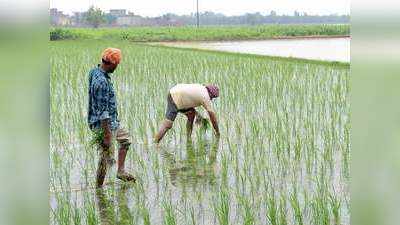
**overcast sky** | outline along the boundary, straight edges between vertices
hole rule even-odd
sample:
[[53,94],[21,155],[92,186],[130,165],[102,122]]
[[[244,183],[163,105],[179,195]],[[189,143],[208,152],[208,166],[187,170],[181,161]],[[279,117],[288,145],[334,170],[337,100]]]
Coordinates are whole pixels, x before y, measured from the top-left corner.
[[[274,10],[279,14],[292,14],[296,10],[310,14],[350,14],[350,0],[199,0],[199,11],[210,11],[222,13],[226,15],[239,15],[248,12],[259,12],[263,14],[269,14],[270,10]],[[158,16],[169,12],[181,15],[190,13],[195,11],[196,7],[196,0],[143,0],[141,1],[135,0],[50,0],[50,7],[59,9],[69,14],[76,11],[85,11],[90,5],[94,5],[104,10],[115,9],[126,9],[137,14],[144,16]]]

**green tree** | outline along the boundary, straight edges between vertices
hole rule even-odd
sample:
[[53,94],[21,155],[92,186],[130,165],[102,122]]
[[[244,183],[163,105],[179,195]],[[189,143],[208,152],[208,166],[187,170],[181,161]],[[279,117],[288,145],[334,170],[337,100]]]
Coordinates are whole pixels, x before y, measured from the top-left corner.
[[117,17],[113,15],[109,14],[107,14],[105,15],[105,19],[107,23],[107,24],[111,25],[115,23],[117,19]]
[[99,8],[97,8],[93,6],[92,5],[86,13],[86,17],[85,19],[87,23],[91,25],[95,28],[98,28],[100,24],[105,23],[106,21],[105,15],[103,11]]

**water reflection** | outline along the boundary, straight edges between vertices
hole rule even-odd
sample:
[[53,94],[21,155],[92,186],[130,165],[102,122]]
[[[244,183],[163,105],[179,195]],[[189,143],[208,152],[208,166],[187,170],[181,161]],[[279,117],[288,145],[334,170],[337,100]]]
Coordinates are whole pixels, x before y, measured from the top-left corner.
[[[216,160],[219,147],[219,140],[208,141],[202,140],[195,143],[189,142],[182,148],[186,151],[183,159],[177,157],[173,154],[165,150],[160,150],[162,160],[165,166],[166,171],[170,178],[171,184],[176,187],[180,187],[189,185],[196,187],[205,185],[208,186],[216,183],[217,165]],[[103,225],[126,224],[139,224],[142,217],[140,210],[135,204],[131,205],[136,192],[135,188],[128,192],[129,189],[136,186],[131,186],[136,184],[127,184],[123,183],[117,185],[115,189],[96,189],[96,193],[97,210],[99,213],[99,219],[98,223]],[[150,213],[156,224],[164,219],[157,213],[161,198],[150,199],[152,207]],[[207,221],[201,199],[196,199],[197,205],[192,209],[199,213],[192,215],[199,220]],[[185,196],[185,193],[177,191],[176,193],[180,193]],[[176,200],[172,195],[172,201]],[[184,188],[182,191],[187,192]]]
[[116,206],[111,196],[107,196],[104,189],[96,189],[96,197],[97,205],[100,217],[100,224],[104,225],[125,224],[134,224],[134,216],[130,210],[128,206],[127,190],[128,190],[130,186],[126,184],[122,184],[117,192],[116,201]]
[[204,140],[200,140],[195,146],[192,141],[188,141],[186,145],[186,157],[181,160],[177,160],[175,155],[165,150],[162,150],[161,153],[163,159],[168,168],[168,172],[170,176],[171,182],[175,187],[178,184],[183,184],[181,185],[191,184],[195,185],[201,183],[215,184],[217,166],[216,162],[216,158],[219,146],[219,139],[215,139],[210,143]]

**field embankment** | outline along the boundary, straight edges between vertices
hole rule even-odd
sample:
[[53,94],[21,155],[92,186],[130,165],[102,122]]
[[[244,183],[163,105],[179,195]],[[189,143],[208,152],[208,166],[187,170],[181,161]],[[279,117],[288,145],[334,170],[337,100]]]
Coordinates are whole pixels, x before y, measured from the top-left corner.
[[212,41],[235,40],[259,40],[284,37],[323,36],[337,36],[350,35],[350,26],[346,24],[336,25],[271,25],[249,26],[208,26],[197,28],[192,26],[178,27],[143,27],[121,28],[102,28],[98,29],[84,28],[50,28],[50,40],[85,39],[107,39],[126,40],[138,42],[178,41]]

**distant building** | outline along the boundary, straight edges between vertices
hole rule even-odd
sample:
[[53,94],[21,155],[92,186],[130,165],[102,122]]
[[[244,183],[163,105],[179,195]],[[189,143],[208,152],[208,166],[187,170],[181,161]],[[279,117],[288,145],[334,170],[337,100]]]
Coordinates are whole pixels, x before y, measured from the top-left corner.
[[137,16],[126,16],[122,17],[117,17],[116,21],[116,25],[119,26],[131,26],[140,25],[141,22],[141,18]]
[[85,24],[85,18],[86,12],[74,12],[71,20],[71,25],[74,26],[78,27],[80,26],[84,26]]
[[58,8],[50,8],[50,16],[53,16],[58,14],[56,13],[60,12],[56,9]]
[[50,11],[50,24],[54,26],[67,26],[71,25],[71,18],[67,15],[63,14],[63,12],[58,10],[57,8],[51,8]]
[[150,21],[151,21],[150,24],[152,26],[183,26],[184,24],[184,23],[178,20],[173,18],[169,18],[168,16],[162,16],[160,17],[151,18]]
[[125,9],[111,9],[109,12],[110,15],[117,17],[122,17],[127,15],[127,10]]
[[138,26],[143,25],[144,21],[143,18],[131,12],[130,11],[127,15],[123,16],[116,17],[116,25],[119,26]]

